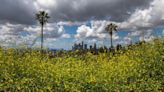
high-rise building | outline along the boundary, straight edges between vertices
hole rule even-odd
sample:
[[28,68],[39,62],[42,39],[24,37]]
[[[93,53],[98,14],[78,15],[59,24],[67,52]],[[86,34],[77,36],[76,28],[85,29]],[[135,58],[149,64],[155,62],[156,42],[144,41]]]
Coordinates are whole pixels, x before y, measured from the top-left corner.
[[[87,44],[84,44],[83,40],[81,43],[77,44],[75,43],[73,47],[72,45],[72,50],[87,50],[88,48]],[[89,48],[91,50],[97,51],[97,44],[95,42],[94,45],[90,45]]]
[[92,50],[92,45],[90,45],[90,50]]
[[97,48],[97,46],[95,42],[94,44],[94,50],[98,49]]
[[73,47],[72,46],[72,50],[83,50],[84,48],[84,42],[77,44],[75,43]]
[[85,50],[87,50],[87,44],[85,44],[84,47]]
[[82,41],[81,49],[85,48],[84,47],[84,42]]

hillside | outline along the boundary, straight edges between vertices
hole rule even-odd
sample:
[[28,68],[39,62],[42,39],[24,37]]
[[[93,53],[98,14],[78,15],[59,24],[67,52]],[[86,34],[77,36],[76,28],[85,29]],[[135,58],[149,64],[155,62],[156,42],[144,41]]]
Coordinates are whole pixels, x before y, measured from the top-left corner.
[[67,54],[63,57],[50,58],[46,55],[41,61],[41,56],[38,52],[34,51],[27,53],[15,53],[13,49],[4,50],[1,47],[0,54],[0,92],[10,92],[8,91],[15,92],[19,91],[26,92],[41,92],[39,91],[48,92],[80,92],[111,92],[116,91],[127,92],[131,91],[132,92],[136,91],[149,92],[151,91],[156,92],[160,92],[164,91],[164,42],[161,40],[157,40],[147,43],[143,43],[140,45],[134,45],[124,52],[120,51],[116,54],[113,57],[111,53],[102,53],[98,55],[93,55],[88,52],[86,56],[80,57],[72,57],[71,55]]

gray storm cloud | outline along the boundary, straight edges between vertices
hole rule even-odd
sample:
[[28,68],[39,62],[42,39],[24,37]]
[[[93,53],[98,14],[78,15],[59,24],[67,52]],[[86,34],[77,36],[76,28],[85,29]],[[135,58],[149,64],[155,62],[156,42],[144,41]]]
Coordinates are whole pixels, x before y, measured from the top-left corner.
[[21,24],[34,24],[34,15],[36,11],[35,7],[33,3],[34,0],[1,0],[0,3],[0,18],[2,25],[5,21],[6,22]]
[[112,21],[122,21],[128,18],[135,9],[142,9],[149,6],[149,3],[153,0],[57,0],[57,7],[54,9],[52,9],[52,15],[55,15],[56,20],[60,19],[63,20],[81,21],[85,21],[92,18],[96,20],[110,19]]
[[0,13],[1,11],[0,17],[1,23],[6,22],[18,23],[23,24],[34,24],[35,22],[35,13],[40,9],[44,9],[49,11],[51,15],[51,22],[57,21],[84,21],[94,18],[92,19],[100,20],[105,19],[109,19],[113,21],[122,21],[128,18],[135,9],[141,9],[149,6],[149,3],[153,0],[1,0],[0,3]]

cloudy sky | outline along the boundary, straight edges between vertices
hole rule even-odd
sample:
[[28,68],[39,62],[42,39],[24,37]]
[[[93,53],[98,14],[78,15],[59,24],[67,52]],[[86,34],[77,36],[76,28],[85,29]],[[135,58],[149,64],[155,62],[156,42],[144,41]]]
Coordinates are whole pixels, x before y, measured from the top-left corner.
[[48,12],[51,17],[46,25],[44,29],[44,45],[46,48],[65,49],[71,49],[72,45],[79,42],[83,41],[88,44],[96,43],[100,46],[105,45],[109,46],[110,44],[109,40],[109,36],[104,29],[106,25],[112,22],[119,26],[118,31],[113,35],[113,39],[115,44],[129,44],[131,41],[134,42],[144,39],[147,41],[159,36],[164,36],[164,0],[0,0],[0,40],[1,46],[14,47],[24,46],[33,47],[38,47],[40,44],[40,24],[36,21],[35,16],[36,13],[41,10]]

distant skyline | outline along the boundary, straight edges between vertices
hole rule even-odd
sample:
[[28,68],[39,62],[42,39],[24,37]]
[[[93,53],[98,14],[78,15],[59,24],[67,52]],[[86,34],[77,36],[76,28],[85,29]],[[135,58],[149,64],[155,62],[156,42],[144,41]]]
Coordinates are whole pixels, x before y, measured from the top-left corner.
[[105,45],[110,47],[109,34],[105,30],[105,26],[110,23],[114,23],[118,25],[118,32],[113,35],[114,44],[128,44],[131,40],[134,42],[141,40],[143,36],[143,30],[144,32],[144,40],[148,41],[156,37],[164,36],[164,0],[1,0],[0,3],[0,45],[10,47],[28,46],[39,47],[40,45],[40,26],[35,18],[35,14],[40,10],[44,10],[49,13],[51,17],[48,23],[45,27],[44,34],[44,45],[46,48],[61,49],[67,49],[65,50],[71,49],[74,43],[79,43],[82,41],[90,45],[96,43],[100,46]]

